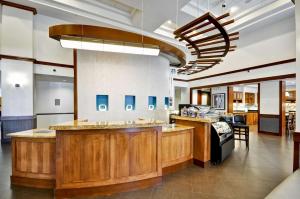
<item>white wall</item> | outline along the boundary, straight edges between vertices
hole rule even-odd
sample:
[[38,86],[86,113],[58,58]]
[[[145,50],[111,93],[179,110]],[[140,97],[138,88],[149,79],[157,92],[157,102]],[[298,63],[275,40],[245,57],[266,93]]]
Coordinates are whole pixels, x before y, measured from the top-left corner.
[[[51,115],[54,113],[73,113],[73,83],[59,82],[48,81],[40,80],[35,80],[35,101],[34,105],[35,109],[35,114],[37,114],[37,128],[47,128],[51,125],[65,122],[73,120],[73,114],[59,114]],[[60,106],[55,106],[55,99],[60,99]],[[47,115],[39,115],[41,114],[49,114]]]
[[[30,62],[2,59],[1,62],[1,71],[2,79],[1,77],[2,95],[2,116],[33,116],[33,64]],[[32,12],[6,6],[2,6],[1,33],[0,44],[1,52],[2,54],[33,58],[33,14]],[[16,88],[14,84],[20,84],[20,87]]]
[[270,114],[279,115],[279,81],[268,81],[266,82],[261,82],[260,85],[260,114]]
[[72,49],[68,49],[64,48],[61,47],[60,42],[49,37],[49,27],[54,25],[63,24],[68,24],[69,22],[42,15],[38,14],[39,15],[35,15],[34,26],[34,54],[36,59],[39,60],[50,62],[65,64],[73,64],[73,53]]
[[[73,112],[73,83],[56,82],[44,81],[36,81],[35,86],[36,91],[35,110],[36,113],[68,113]],[[60,106],[55,106],[55,99],[60,99]]]
[[288,64],[283,64],[265,68],[258,69],[251,71],[247,71],[236,73],[220,76],[209,78],[193,81],[189,82],[189,86],[192,87],[203,86],[217,84],[223,83],[240,81],[244,80],[261,78],[274,76],[278,76],[286,74],[292,74],[296,73],[296,64],[294,63],[286,63]]
[[[136,119],[140,117],[145,118],[154,118],[167,120],[167,114],[164,108],[164,97],[168,97],[170,92],[170,84],[169,80],[170,72],[169,61],[162,57],[122,54],[88,51],[78,51],[78,113],[80,119],[88,119],[97,121],[102,120],[127,120]],[[96,94],[105,94],[109,95],[109,112],[96,112]],[[125,95],[136,95],[136,110],[131,112],[124,111],[124,101]],[[157,96],[157,111],[148,111],[148,96]]]
[[[11,60],[1,59],[1,75],[2,97],[2,116],[29,116],[33,115],[33,64],[29,62]],[[14,84],[20,84],[20,87],[16,88]]]
[[1,40],[1,53],[7,55],[11,55],[25,57],[33,57],[33,16],[32,12],[27,11],[6,6],[2,6],[2,17]]

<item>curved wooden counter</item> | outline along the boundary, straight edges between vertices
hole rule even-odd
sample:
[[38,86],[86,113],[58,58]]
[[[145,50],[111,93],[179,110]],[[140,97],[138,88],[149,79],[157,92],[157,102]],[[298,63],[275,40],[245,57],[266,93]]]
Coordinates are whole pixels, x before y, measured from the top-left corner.
[[55,194],[57,198],[73,197],[83,195],[90,195],[109,194],[133,190],[152,186],[161,182],[162,176],[162,172],[166,173],[180,168],[192,159],[192,141],[193,127],[178,126],[171,128],[162,128],[162,123],[158,121],[146,122],[142,122],[138,121],[133,123],[116,122],[112,123],[99,123],[77,122],[53,126],[50,128],[57,131],[45,134],[37,131],[28,131],[11,134],[13,151],[12,155],[13,163],[13,169],[11,180],[11,184],[40,188],[50,188],[55,189]]
[[186,117],[173,115],[172,114],[171,119],[175,120],[176,125],[177,124],[184,125],[194,127],[194,131],[193,152],[193,162],[194,164],[204,168],[205,167],[209,164],[211,156],[211,133],[210,135],[211,127],[211,123],[215,121],[214,120],[209,118],[198,118]]

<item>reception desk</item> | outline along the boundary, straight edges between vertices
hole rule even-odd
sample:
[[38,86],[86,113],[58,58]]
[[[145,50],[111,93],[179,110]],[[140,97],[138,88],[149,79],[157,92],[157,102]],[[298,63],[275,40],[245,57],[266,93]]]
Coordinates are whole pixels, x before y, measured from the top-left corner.
[[193,127],[182,126],[170,127],[162,127],[164,122],[158,121],[146,121],[126,122],[96,123],[84,122],[73,122],[50,127],[52,131],[48,133],[41,133],[37,130],[28,131],[11,134],[12,140],[12,156],[13,164],[12,169],[11,184],[39,188],[47,188],[54,189],[57,198],[65,198],[86,195],[110,194],[144,188],[161,183],[162,175],[174,171],[185,166],[190,163],[193,157]]
[[171,118],[177,124],[194,127],[193,146],[193,160],[194,164],[199,165],[197,166],[205,167],[209,164],[211,156],[211,123],[215,121],[214,120],[207,118],[208,119],[200,118],[196,118],[180,116],[172,115]]

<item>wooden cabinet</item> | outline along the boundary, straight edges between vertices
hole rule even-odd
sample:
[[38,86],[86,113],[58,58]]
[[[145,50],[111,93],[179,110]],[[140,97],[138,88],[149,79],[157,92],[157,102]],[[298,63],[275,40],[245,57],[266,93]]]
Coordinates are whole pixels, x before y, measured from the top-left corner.
[[296,100],[296,91],[287,91],[285,95],[286,95],[286,101],[295,102]]
[[248,112],[246,116],[247,118],[247,124],[250,125],[257,125],[258,123],[258,113],[256,112]]
[[255,104],[255,93],[245,93],[245,103],[248,104]]
[[233,99],[234,102],[242,103],[243,101],[243,92],[234,92],[233,95],[234,96]]

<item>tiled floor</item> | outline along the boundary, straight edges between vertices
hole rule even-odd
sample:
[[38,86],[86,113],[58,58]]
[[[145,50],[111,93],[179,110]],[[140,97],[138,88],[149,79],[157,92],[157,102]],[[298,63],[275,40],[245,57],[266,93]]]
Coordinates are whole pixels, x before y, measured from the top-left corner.
[[[259,135],[252,130],[250,137],[250,151],[246,150],[244,141],[240,144],[237,140],[235,150],[229,158],[219,166],[212,166],[209,168],[203,169],[196,166],[191,166],[174,174],[164,177],[162,185],[143,190],[103,197],[92,197],[98,199],[175,199],[206,199],[210,198],[227,199],[262,199],[277,185],[292,172],[292,141],[284,137],[280,137],[265,135]],[[10,146],[3,145],[0,149],[0,199],[36,199],[53,198],[53,192],[45,190],[39,190],[17,187],[10,187],[10,182],[9,177],[11,173],[11,169]],[[89,197],[81,197],[86,199]]]

